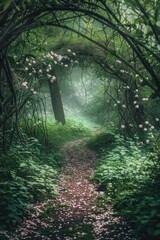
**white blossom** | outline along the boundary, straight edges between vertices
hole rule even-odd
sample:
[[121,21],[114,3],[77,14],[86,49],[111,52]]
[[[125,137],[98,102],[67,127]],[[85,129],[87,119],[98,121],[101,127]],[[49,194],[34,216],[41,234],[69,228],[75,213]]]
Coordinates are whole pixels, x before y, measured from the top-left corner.
[[56,77],[54,76],[53,75],[50,81],[52,84],[55,80],[56,82]]
[[23,86],[25,86],[26,87],[28,83],[27,82],[23,82],[22,85]]
[[57,59],[58,59],[58,62],[61,62],[63,58],[60,54]]
[[142,98],[142,101],[148,101],[150,99],[146,98]]
[[119,64],[123,63],[119,60],[116,60],[116,63],[121,63]]

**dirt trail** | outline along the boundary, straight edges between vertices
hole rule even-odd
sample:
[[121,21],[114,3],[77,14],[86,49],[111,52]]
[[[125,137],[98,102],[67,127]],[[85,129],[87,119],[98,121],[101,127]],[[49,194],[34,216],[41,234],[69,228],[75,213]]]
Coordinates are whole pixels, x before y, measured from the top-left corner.
[[135,240],[130,235],[131,230],[124,221],[114,215],[110,206],[109,206],[107,210],[97,206],[97,198],[100,198],[101,193],[97,192],[95,187],[89,179],[93,176],[96,162],[96,154],[92,151],[86,148],[83,144],[84,140],[67,143],[62,150],[65,157],[65,163],[57,190],[59,194],[56,200],[48,200],[46,203],[37,205],[36,208],[37,214],[31,214],[30,219],[26,220],[24,225],[19,232],[21,239],[58,240],[70,240],[74,239],[93,240]]

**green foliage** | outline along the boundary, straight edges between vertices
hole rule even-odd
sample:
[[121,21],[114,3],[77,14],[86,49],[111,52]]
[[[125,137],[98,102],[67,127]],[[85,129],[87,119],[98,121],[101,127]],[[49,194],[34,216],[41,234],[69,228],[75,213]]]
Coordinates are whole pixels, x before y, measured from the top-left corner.
[[0,219],[1,227],[5,227],[3,225],[10,223],[14,220],[14,221],[18,221],[23,215],[25,210],[29,205],[28,204],[29,202],[32,198],[32,196],[25,185],[25,181],[23,178],[19,177],[15,177],[13,181],[8,181],[2,182],[0,183],[0,187],[1,203],[0,201],[1,214]]
[[[26,161],[21,163],[18,170],[19,173],[22,177],[25,176],[26,182],[25,182],[27,187],[33,195],[35,201],[40,199],[43,200],[43,198],[50,197],[54,194],[55,194],[55,178],[56,178],[58,173],[57,170],[50,166],[45,164],[38,164],[35,162],[29,159],[26,164]],[[26,177],[25,175],[26,173]]]
[[98,166],[94,178],[98,185],[100,190],[107,191],[105,196],[107,200],[113,203],[114,207],[118,212],[121,215],[126,218],[134,224],[135,228],[135,235],[142,238],[147,240],[151,239],[159,239],[160,235],[160,201],[159,184],[160,180],[159,171],[159,159],[156,152],[153,154],[153,147],[151,152],[143,151],[142,147],[137,143],[129,139],[125,140],[121,137],[116,137],[115,147],[109,151],[102,151],[98,160]]
[[1,8],[2,6],[4,11],[5,10],[11,5],[12,1],[13,0],[2,0],[2,2],[0,4]]
[[13,145],[9,152],[7,156],[5,155],[1,156],[5,162],[10,168],[10,179],[8,179],[5,168],[1,165],[1,174],[3,177],[0,182],[0,192],[1,200],[0,204],[1,212],[0,219],[1,227],[4,227],[4,225],[16,222],[22,218],[28,208],[30,208],[32,203],[36,201],[41,201],[47,198],[52,197],[56,194],[55,185],[56,187],[56,181],[58,177],[59,165],[60,164],[57,157],[54,153],[47,155],[44,152],[40,151],[40,145],[36,139],[32,138],[26,140],[26,145],[19,144]]
[[53,146],[53,149],[57,150],[66,142],[73,140],[75,140],[82,137],[88,136],[90,133],[89,129],[85,128],[82,123],[77,123],[73,121],[68,121],[65,125],[57,124],[49,124],[48,129],[48,137],[49,141],[48,144],[49,146]]
[[[24,135],[25,140],[23,144],[18,142],[11,147],[7,154],[2,154],[1,156],[3,160],[1,163],[5,162],[5,166],[7,166],[9,171],[2,165],[0,169],[1,176],[3,176],[2,180],[0,183],[0,191],[1,199],[0,206],[2,209],[0,217],[0,221],[4,225],[9,224],[12,222],[16,222],[21,219],[27,208],[36,201],[42,201],[48,198],[53,197],[56,193],[55,186],[59,170],[62,164],[60,153],[58,151],[63,144],[68,141],[71,140],[86,136],[90,132],[82,124],[78,124],[72,121],[65,125],[49,122],[47,124],[46,133],[43,127],[43,123],[39,122],[35,125],[32,120],[29,121],[27,126],[22,124],[22,126],[26,127],[26,133],[31,136],[36,136],[39,140],[39,141],[33,137],[28,138]],[[45,144],[47,148],[47,154],[45,147],[40,144]]]
[[43,122],[37,123],[34,122],[33,119],[30,119],[27,124],[27,125],[22,122],[22,126],[24,130],[28,136],[34,136],[39,140],[41,144],[45,145],[46,147],[49,151],[54,150],[52,151],[56,152],[61,148],[63,144],[69,141],[78,139],[79,138],[87,136],[90,134],[90,130],[83,126],[83,124],[75,122],[75,121],[70,120],[69,119],[65,125],[48,120],[47,121],[45,130],[46,132],[42,131],[42,126]]
[[98,168],[96,172],[96,178],[100,185],[104,184],[105,183],[109,184],[110,186],[114,184],[114,186],[112,186],[116,193],[121,193],[122,187],[122,186],[126,187],[126,183],[129,187],[130,185],[134,179],[134,184],[145,181],[144,180],[144,179],[148,179],[149,175],[148,169],[153,165],[153,162],[147,161],[146,157],[137,146],[134,142],[130,141],[128,141],[123,144],[124,141],[122,137],[116,137],[116,143],[114,148],[109,152],[108,151],[101,154],[100,159],[100,163]]
[[158,240],[160,237],[160,193],[158,197],[153,195],[151,190],[147,195],[147,187],[146,189],[146,193],[142,192],[141,196],[137,196],[137,194],[136,193],[134,197],[133,195],[132,203],[130,198],[128,198],[130,205],[125,201],[124,200],[123,205],[126,202],[128,209],[124,213],[129,215],[131,222],[135,223],[136,228],[135,233],[136,235],[140,235],[142,239],[144,239],[148,240],[153,239]]
[[114,134],[110,133],[100,133],[95,135],[94,135],[89,139],[87,143],[88,147],[98,152],[102,150],[103,149],[107,149],[108,147],[112,147],[111,146],[114,142]]
[[[110,111],[115,126],[119,121],[124,133],[130,124],[133,133],[137,127],[142,132],[155,127],[159,128],[159,120],[154,121],[159,115],[159,105],[158,94],[160,89],[159,74],[159,38],[160,26],[159,1],[136,1],[130,0],[116,1],[90,1],[82,4],[78,1],[69,1],[69,5],[64,1],[39,1],[26,0],[20,1],[2,0],[0,4],[1,13],[0,22],[0,30],[1,34],[0,45],[1,52],[7,52],[6,56],[1,56],[1,79],[0,83],[2,106],[0,111],[1,133],[1,145],[8,146],[14,132],[20,111],[23,115],[25,102],[31,98],[31,92],[27,95],[26,89],[21,89],[21,79],[28,81],[29,75],[24,70],[24,61],[27,55],[39,56],[46,51],[45,40],[49,35],[48,48],[52,50],[53,46],[63,53],[69,47],[81,54],[88,55],[102,66],[111,78],[104,82],[105,88],[95,93],[94,99],[86,105],[85,112],[99,122],[108,125],[109,119],[107,115]],[[147,155],[141,148],[131,141],[127,141],[123,144],[123,139],[117,139],[115,146],[114,138],[101,134],[92,138],[88,144],[92,148],[99,152],[104,149],[100,156],[100,164],[97,169],[95,178],[102,189],[107,189],[109,196],[114,200],[114,205],[121,214],[126,216],[136,224],[138,233],[142,233],[143,239],[160,238],[159,216],[160,196],[158,187],[160,179],[159,172],[159,157]],[[52,153],[48,157],[41,151],[42,147],[34,140],[30,138],[25,147],[21,144],[13,145],[7,155],[0,154],[0,173],[2,177],[0,184],[0,191],[2,211],[0,221],[6,222],[12,220],[17,220],[30,202],[55,194],[54,181],[57,175],[57,169],[61,162],[57,162],[58,156]],[[47,127],[43,129],[44,123],[37,123],[30,119],[27,124],[21,123],[27,134],[38,138],[39,142],[46,146],[50,153],[52,149],[57,152],[65,142],[85,136],[89,133],[84,127],[71,122],[66,125],[47,123]],[[71,27],[74,31],[78,31],[79,35],[84,34],[87,40],[79,38],[76,34],[68,35],[52,31],[48,28],[44,31],[38,30],[31,32],[27,31],[34,27],[57,22],[62,23],[66,14],[66,29]],[[79,15],[80,19],[71,9],[79,11],[79,6],[84,13],[89,13],[90,17]],[[58,11],[54,14],[49,14],[52,12],[50,7],[62,9],[64,3],[66,9],[65,13]],[[18,40],[18,36],[24,31],[28,33]],[[128,121],[127,125],[121,125],[122,120]],[[22,68],[20,72],[16,72],[17,67]],[[38,74],[34,81],[39,82]],[[147,116],[150,123],[145,123]],[[108,152],[110,144],[113,148]],[[45,158],[45,166],[41,163]],[[54,32],[54,42],[51,36]],[[106,93],[112,98],[111,102]],[[42,14],[46,8],[46,15]],[[100,76],[101,81],[105,76]],[[142,95],[146,98],[141,99]],[[138,127],[143,125],[144,128]]]

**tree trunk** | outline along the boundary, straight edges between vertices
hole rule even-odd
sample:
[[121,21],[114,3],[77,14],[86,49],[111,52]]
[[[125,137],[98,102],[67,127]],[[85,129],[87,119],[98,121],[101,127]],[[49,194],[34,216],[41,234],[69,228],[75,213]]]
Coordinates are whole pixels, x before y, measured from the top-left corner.
[[65,117],[63,107],[60,91],[59,85],[57,80],[53,81],[55,82],[50,82],[48,79],[49,90],[50,88],[51,100],[52,106],[55,118],[57,122],[62,122],[60,123],[65,124]]

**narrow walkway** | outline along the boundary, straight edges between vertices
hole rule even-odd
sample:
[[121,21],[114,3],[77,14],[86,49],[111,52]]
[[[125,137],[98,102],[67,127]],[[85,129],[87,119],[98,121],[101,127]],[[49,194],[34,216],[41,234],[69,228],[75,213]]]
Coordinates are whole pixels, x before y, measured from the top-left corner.
[[22,239],[51,240],[71,240],[75,239],[80,240],[80,239],[87,240],[135,240],[130,235],[131,230],[124,221],[114,215],[110,205],[106,210],[97,205],[98,199],[102,199],[101,194],[97,192],[94,185],[89,180],[93,175],[96,162],[96,156],[93,151],[86,149],[86,147],[82,145],[83,141],[78,141],[66,144],[62,150],[65,157],[65,166],[57,189],[59,194],[56,200],[48,200],[46,203],[35,206],[36,214],[30,214],[30,218],[25,221],[23,227],[18,231]]

